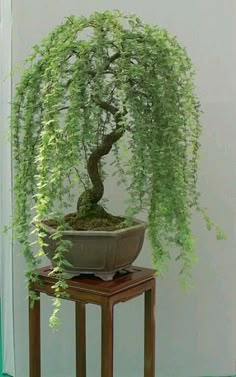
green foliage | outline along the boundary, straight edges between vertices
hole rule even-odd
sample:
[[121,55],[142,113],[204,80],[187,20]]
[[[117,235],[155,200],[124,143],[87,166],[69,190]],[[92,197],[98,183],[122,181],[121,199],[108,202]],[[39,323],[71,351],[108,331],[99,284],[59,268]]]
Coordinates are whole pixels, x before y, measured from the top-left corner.
[[[194,71],[191,61],[186,52],[167,31],[156,26],[144,24],[135,16],[125,16],[117,12],[95,13],[89,17],[70,17],[50,33],[40,44],[33,47],[32,54],[26,59],[24,72],[17,86],[13,106],[11,123],[15,162],[15,188],[16,206],[15,223],[28,267],[28,281],[35,279],[34,271],[37,267],[46,246],[39,222],[50,216],[58,217],[62,220],[55,237],[60,241],[55,257],[57,281],[54,287],[56,294],[51,325],[57,324],[57,314],[66,286],[63,276],[64,254],[69,246],[61,240],[61,232],[64,228],[63,213],[72,199],[71,192],[75,186],[79,191],[92,186],[86,169],[88,158],[96,147],[100,145],[108,133],[114,131],[126,133],[125,144],[120,141],[113,145],[114,166],[120,182],[127,183],[129,195],[127,215],[134,215],[141,211],[148,211],[148,231],[153,250],[153,262],[159,274],[166,269],[170,257],[169,250],[174,244],[181,248],[177,259],[182,265],[180,273],[182,281],[188,279],[192,263],[196,261],[191,224],[192,208],[199,209],[199,194],[196,187],[199,143],[201,128],[199,120],[200,112],[199,102],[194,93]],[[39,253],[34,254],[30,238],[32,214],[32,207],[38,236]],[[116,109],[119,118],[117,130],[117,117],[108,109],[107,104]],[[104,180],[104,167],[101,163],[101,174]],[[209,226],[211,221],[204,215]]]

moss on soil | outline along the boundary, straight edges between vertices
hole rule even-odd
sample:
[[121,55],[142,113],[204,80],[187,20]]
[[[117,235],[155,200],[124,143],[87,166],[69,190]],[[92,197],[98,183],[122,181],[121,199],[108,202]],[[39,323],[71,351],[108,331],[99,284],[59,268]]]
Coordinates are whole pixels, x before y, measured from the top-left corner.
[[[68,229],[71,229],[79,231],[112,231],[122,229],[134,224],[127,223],[125,218],[117,216],[109,215],[105,217],[84,217],[80,218],[77,213],[70,213],[64,217],[65,221],[68,226]],[[49,219],[44,221],[45,224],[53,228],[55,228],[59,225],[57,221],[53,219]]]

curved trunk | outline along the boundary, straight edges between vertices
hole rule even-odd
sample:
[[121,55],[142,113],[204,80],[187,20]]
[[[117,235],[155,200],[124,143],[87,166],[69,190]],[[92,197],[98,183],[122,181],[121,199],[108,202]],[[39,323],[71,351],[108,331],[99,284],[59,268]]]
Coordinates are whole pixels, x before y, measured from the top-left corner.
[[111,112],[114,116],[116,123],[116,128],[109,134],[105,136],[102,142],[91,154],[88,159],[87,166],[88,173],[92,184],[92,188],[84,191],[80,196],[77,203],[77,211],[78,211],[86,215],[86,212],[88,212],[100,201],[103,196],[104,192],[104,187],[102,179],[99,170],[99,164],[102,157],[106,155],[111,151],[113,144],[119,140],[123,135],[125,131],[123,127],[121,128],[119,124],[122,116],[114,106],[108,103],[104,102],[99,102],[98,104],[107,111]]

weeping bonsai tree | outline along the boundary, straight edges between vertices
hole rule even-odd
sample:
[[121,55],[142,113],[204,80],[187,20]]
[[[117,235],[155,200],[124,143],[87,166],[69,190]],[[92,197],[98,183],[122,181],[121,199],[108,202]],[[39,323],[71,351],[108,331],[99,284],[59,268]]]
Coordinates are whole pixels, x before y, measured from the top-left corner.
[[[40,44],[33,47],[33,51],[26,61],[22,76],[16,87],[11,122],[15,167],[15,218],[14,222],[27,264],[27,280],[29,284],[37,279],[36,270],[45,251],[44,233],[39,225],[43,220],[51,221],[56,229],[55,237],[59,244],[55,256],[56,266],[53,271],[58,278],[54,287],[56,294],[51,324],[56,325],[60,300],[66,287],[66,281],[63,274],[66,263],[65,254],[70,246],[61,236],[62,229],[112,229],[128,225],[128,219],[143,211],[147,214],[148,235],[152,246],[154,266],[159,273],[166,269],[172,246],[177,245],[180,251],[177,258],[181,265],[180,276],[182,281],[188,280],[192,264],[196,260],[191,224],[192,209],[202,211],[209,229],[214,225],[205,212],[199,208],[199,194],[197,188],[197,175],[201,128],[199,119],[201,112],[194,88],[194,71],[190,58],[174,37],[165,30],[155,26],[144,24],[134,15],[126,16],[117,11],[108,12],[96,13],[88,17],[68,17],[65,22],[54,29]],[[109,214],[103,202],[106,161],[105,157],[110,153],[113,159],[113,167],[119,183],[125,184],[128,191],[126,219]],[[36,226],[37,252],[32,241],[32,219]],[[67,208],[76,202],[74,213],[65,216]],[[218,239],[222,237],[220,230],[216,227]]]

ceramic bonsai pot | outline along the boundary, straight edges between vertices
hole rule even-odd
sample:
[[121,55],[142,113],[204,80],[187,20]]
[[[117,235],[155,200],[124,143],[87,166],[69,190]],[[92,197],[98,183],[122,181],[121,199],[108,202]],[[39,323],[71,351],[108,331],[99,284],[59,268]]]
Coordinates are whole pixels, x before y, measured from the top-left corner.
[[[106,281],[112,280],[116,272],[123,270],[130,270],[133,263],[141,251],[144,239],[146,224],[135,219],[135,225],[123,229],[112,231],[79,231],[69,230],[63,231],[63,239],[68,240],[72,242],[72,246],[64,258],[71,264],[71,267],[65,267],[66,273],[74,276],[82,274],[92,274]],[[46,234],[45,240],[48,245],[45,251],[53,266],[55,265],[53,259],[57,244],[56,240],[53,240],[51,236],[55,233],[55,229],[43,223],[42,227]]]

